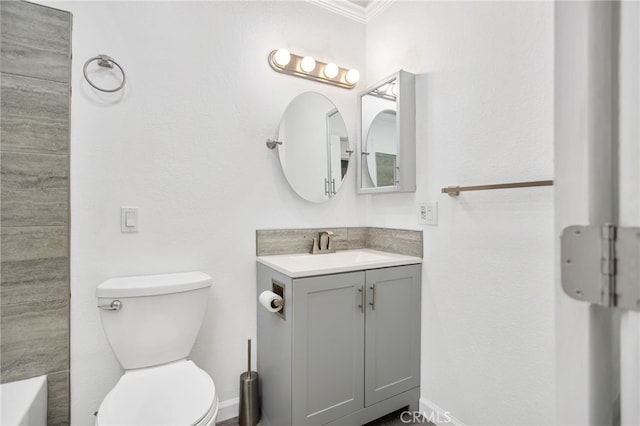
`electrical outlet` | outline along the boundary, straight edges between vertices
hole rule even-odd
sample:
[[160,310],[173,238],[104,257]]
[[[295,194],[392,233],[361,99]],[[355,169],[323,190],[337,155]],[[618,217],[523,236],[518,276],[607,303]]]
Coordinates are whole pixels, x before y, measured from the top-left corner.
[[426,202],[419,204],[418,215],[418,223],[426,225],[438,225],[438,213],[437,202]]

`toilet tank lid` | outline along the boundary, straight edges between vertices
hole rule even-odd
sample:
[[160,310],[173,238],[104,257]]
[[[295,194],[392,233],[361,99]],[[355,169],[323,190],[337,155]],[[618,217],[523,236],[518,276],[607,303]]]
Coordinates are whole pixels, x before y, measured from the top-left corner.
[[112,278],[105,281],[96,288],[96,297],[133,297],[159,295],[183,292],[210,287],[212,279],[208,274],[201,272],[195,271],[193,272],[187,272],[167,274],[136,276],[122,277]]

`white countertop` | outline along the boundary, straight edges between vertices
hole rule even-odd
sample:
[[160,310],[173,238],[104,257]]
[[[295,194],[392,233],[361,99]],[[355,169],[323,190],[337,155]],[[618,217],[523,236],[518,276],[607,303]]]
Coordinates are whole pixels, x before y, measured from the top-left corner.
[[258,256],[257,261],[290,277],[295,278],[336,273],[405,265],[422,263],[422,258],[368,249],[356,249],[354,250],[343,250],[330,254],[319,254],[301,253],[281,255]]

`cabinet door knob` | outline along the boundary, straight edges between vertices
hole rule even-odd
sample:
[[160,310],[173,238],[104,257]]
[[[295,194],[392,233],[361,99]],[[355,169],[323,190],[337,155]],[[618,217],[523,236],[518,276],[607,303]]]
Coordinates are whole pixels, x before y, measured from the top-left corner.
[[364,313],[365,307],[365,295],[364,286],[361,286],[358,290],[360,293],[360,303],[358,306],[358,308],[360,308],[362,313]]

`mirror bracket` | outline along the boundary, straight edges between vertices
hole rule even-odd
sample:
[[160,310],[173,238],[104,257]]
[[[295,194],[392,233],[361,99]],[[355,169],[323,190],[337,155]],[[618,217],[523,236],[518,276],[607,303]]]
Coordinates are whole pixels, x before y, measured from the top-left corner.
[[266,144],[267,148],[272,150],[276,148],[277,145],[282,145],[282,142],[274,139],[269,138],[268,140],[267,138]]

